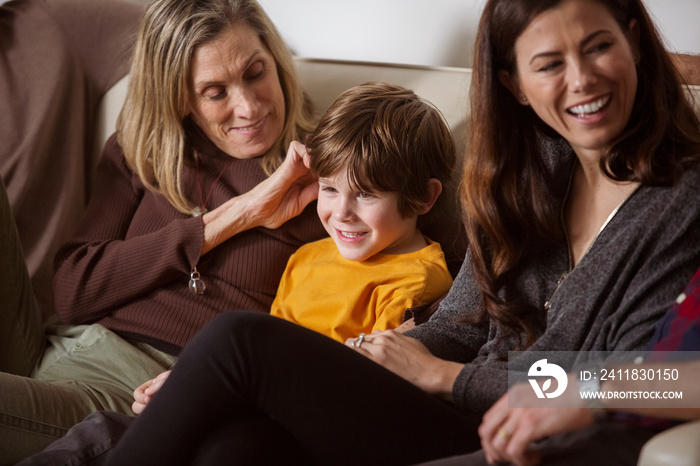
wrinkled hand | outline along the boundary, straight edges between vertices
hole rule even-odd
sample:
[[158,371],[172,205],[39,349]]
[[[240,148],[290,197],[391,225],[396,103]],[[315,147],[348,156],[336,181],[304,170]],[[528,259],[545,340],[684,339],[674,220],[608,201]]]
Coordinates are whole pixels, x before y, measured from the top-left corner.
[[277,228],[290,219],[300,214],[307,205],[318,197],[318,182],[310,175],[308,168],[309,160],[305,145],[294,140],[290,145],[285,159],[281,166],[267,179],[262,182],[245,195],[254,204],[253,211],[256,219],[255,223],[261,226],[272,229]]
[[171,371],[167,371],[162,373],[138,387],[134,392],[134,398],[135,400],[132,405],[132,409],[136,414],[140,414],[145,408],[150,401],[153,395],[161,388]]
[[237,234],[256,227],[277,228],[290,219],[300,214],[308,204],[318,197],[318,183],[310,173],[308,168],[309,160],[304,144],[294,141],[290,145],[286,158],[277,170],[269,177],[247,192],[231,199],[215,209],[202,216],[204,228],[203,255]]
[[[578,429],[591,424],[594,420],[590,412],[584,407],[576,390],[567,390],[559,398],[542,400],[537,398],[531,386],[527,382],[513,386],[506,395],[500,398],[484,416],[479,431],[482,446],[489,464],[500,461],[513,463],[517,465],[534,465],[540,463],[540,456],[538,451],[531,449],[531,443],[552,435]],[[569,376],[569,386],[575,386],[576,382],[574,376]]]
[[348,339],[345,344],[403,378],[429,393],[438,395],[448,400],[452,400],[452,389],[457,376],[463,367],[461,364],[437,358],[419,341],[394,330],[378,331],[364,337],[358,348],[356,338]]

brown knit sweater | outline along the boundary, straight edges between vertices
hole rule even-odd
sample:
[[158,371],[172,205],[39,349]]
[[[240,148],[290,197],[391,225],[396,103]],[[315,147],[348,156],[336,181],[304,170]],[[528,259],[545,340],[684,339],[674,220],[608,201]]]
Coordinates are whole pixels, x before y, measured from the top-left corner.
[[[200,258],[203,236],[202,220],[178,212],[161,196],[148,191],[127,166],[120,147],[113,135],[107,142],[97,171],[95,188],[87,210],[74,235],[57,253],[54,292],[56,312],[63,321],[70,324],[99,323],[112,330],[138,340],[150,342],[173,353],[183,346],[208,322],[219,313],[229,310],[253,310],[268,313],[289,256],[302,244],[324,237],[325,233],[312,204],[300,216],[289,221],[278,229],[255,228],[237,235]],[[193,148],[200,156],[199,169],[187,166],[184,173],[184,189],[189,199],[197,203],[209,196],[206,207],[211,210],[230,198],[250,190],[266,177],[257,159],[246,160],[232,159],[195,130],[190,130],[188,136]],[[191,268],[196,265],[207,288],[203,295],[195,295],[188,290]]]

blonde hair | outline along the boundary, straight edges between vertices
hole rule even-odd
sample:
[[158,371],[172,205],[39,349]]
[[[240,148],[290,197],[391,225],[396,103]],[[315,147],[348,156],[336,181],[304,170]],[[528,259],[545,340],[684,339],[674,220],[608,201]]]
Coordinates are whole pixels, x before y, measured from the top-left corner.
[[270,149],[261,158],[261,164],[266,174],[270,175],[283,161],[285,149],[293,140],[299,139],[314,127],[310,105],[297,78],[294,62],[291,54],[271,20],[255,0],[156,0],[149,5],[141,24],[133,55],[127,97],[117,122],[117,138],[130,168],[135,171],[147,188],[162,195],[178,210],[184,213],[192,212],[192,204],[182,191],[181,182],[183,167],[187,156],[184,123],[187,110],[191,61],[197,48],[216,39],[226,28],[233,28],[237,24],[246,24],[254,30],[275,59],[278,75],[285,99],[285,123],[280,136]]
[[347,90],[339,95],[320,120],[316,129],[308,135],[305,142],[310,159],[310,170],[315,176],[322,177],[332,176],[342,170],[347,170],[349,183],[363,190],[372,191],[395,192],[399,194],[398,211],[404,217],[417,215],[422,209],[428,194],[429,179],[436,178],[445,186],[449,181],[456,157],[454,140],[448,126],[439,110],[429,102],[416,95],[413,91],[387,83],[369,82]]

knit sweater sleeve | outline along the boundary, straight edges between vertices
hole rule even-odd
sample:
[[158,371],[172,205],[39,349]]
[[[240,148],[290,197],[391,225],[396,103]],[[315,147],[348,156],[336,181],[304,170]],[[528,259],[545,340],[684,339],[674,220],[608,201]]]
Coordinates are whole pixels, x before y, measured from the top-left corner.
[[[166,206],[159,207],[163,212],[146,205],[150,212],[141,216],[142,220],[136,222],[135,215],[141,205],[146,190],[127,166],[120,147],[113,135],[107,142],[97,171],[95,187],[90,203],[73,236],[57,253],[55,262],[56,272],[54,283],[56,313],[66,323],[77,324],[93,322],[109,314],[116,308],[188,272],[199,259],[203,238],[202,218],[189,218]],[[163,217],[169,215],[174,218],[164,227],[143,235],[136,232],[150,215]]]
[[[430,245],[411,255],[406,263],[400,265],[404,272],[399,278],[387,286],[380,286],[375,291],[383,297],[377,299],[375,311],[376,316],[373,331],[390,329],[398,327],[402,322],[407,309],[433,302],[447,293],[453,282],[451,275],[445,260],[445,256],[439,244],[429,241]],[[417,254],[421,254],[418,259]]]
[[467,362],[473,360],[488,338],[488,324],[465,324],[460,322],[463,318],[480,314],[483,310],[483,304],[480,292],[472,275],[471,254],[468,250],[461,269],[447,295],[440,304],[439,308],[429,321],[410,330],[405,334],[421,341],[435,356],[452,361]]
[[[601,235],[591,250],[562,283],[553,298],[545,331],[527,351],[549,353],[561,351],[578,353],[574,366],[582,364],[596,352],[612,352],[620,358],[623,352],[635,352],[644,348],[652,337],[656,325],[673,305],[676,299],[700,265],[700,208],[698,204],[700,180],[695,169],[674,189],[645,188],[622,210]],[[524,379],[524,374],[508,373],[507,358],[509,349],[504,342],[489,341],[482,350],[489,357],[482,357],[465,365],[455,382],[453,393],[456,405],[466,411],[484,412],[507,391],[509,380]]]

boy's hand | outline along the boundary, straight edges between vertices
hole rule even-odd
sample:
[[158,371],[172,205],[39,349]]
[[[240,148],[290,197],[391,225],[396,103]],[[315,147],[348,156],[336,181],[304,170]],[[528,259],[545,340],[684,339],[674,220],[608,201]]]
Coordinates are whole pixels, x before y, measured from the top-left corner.
[[140,414],[145,408],[154,394],[161,388],[171,371],[165,371],[153,379],[146,382],[137,388],[134,392],[134,397],[135,401],[132,405],[132,409],[136,414]]

